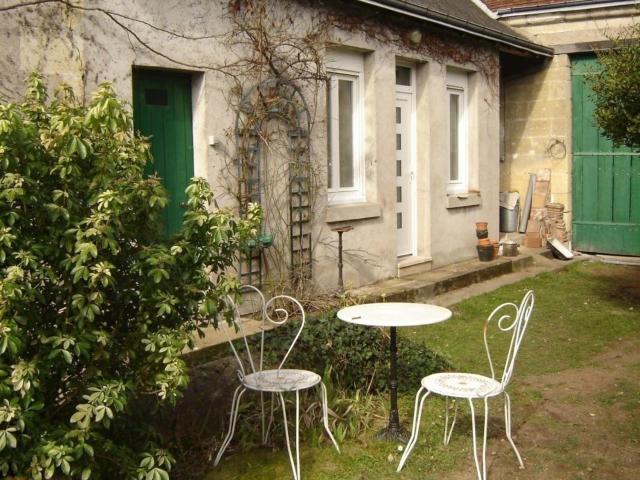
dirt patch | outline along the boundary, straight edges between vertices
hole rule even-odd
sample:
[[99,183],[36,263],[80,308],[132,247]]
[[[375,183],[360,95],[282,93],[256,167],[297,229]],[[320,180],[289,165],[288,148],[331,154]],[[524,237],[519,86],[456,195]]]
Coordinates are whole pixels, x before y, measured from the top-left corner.
[[[613,347],[594,359],[593,366],[540,376],[531,376],[520,381],[517,390],[524,392],[534,392],[541,397],[524,409],[515,404],[513,408],[515,439],[525,462],[525,469],[520,470],[508,443],[499,438],[504,429],[492,432],[488,448],[489,478],[516,480],[547,479],[554,480],[575,479],[620,480],[637,480],[640,470],[640,351],[638,342],[625,342]],[[465,471],[447,476],[449,480],[474,478],[473,463]],[[491,417],[499,418],[503,413],[496,408]]]
[[609,287],[603,290],[600,284],[600,293],[605,298],[613,300],[623,304],[627,304],[632,307],[636,306],[640,307],[640,267],[634,266],[615,266],[602,264],[598,266],[597,273],[598,277],[607,279],[606,285]]

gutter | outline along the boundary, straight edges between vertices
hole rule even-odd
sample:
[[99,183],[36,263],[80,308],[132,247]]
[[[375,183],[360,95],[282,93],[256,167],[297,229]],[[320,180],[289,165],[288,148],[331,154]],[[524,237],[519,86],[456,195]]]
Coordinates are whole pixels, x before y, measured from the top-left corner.
[[514,7],[498,10],[497,15],[499,19],[528,15],[556,13],[600,9],[638,5],[640,2],[636,0],[610,1],[594,0],[586,0],[579,2],[567,2],[563,4],[551,4],[534,6],[518,7]]
[[520,37],[508,34],[472,23],[452,16],[426,9],[426,8],[401,0],[354,0],[357,2],[365,4],[430,23],[468,34],[472,36],[481,38],[539,55],[547,57],[553,57],[553,49],[528,41]]

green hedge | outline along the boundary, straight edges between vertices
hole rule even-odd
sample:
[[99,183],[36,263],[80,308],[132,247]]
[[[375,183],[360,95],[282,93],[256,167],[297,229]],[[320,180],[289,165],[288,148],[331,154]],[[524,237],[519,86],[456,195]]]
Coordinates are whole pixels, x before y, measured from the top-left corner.
[[[320,373],[330,370],[333,383],[338,388],[350,390],[365,389],[370,385],[370,393],[376,393],[386,390],[388,386],[389,366],[389,338],[382,329],[349,324],[337,319],[334,311],[309,318],[285,366],[289,368],[304,368]],[[417,389],[421,378],[431,373],[446,370],[451,367],[446,360],[431,351],[426,346],[399,336],[398,341],[398,374],[400,390],[411,392]],[[265,346],[266,360],[268,364],[277,365],[289,346],[299,327],[299,323],[294,320],[265,334]],[[259,342],[259,335],[253,338],[254,344]]]

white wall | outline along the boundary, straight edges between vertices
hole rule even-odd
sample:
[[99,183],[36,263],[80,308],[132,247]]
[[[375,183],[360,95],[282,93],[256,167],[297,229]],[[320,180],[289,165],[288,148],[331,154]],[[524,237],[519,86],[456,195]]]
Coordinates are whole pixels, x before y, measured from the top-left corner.
[[[397,59],[412,62],[416,69],[418,256],[427,260],[426,267],[444,265],[475,256],[474,221],[489,221],[490,236],[496,238],[498,223],[499,90],[497,69],[488,68],[487,73],[470,64],[457,65],[402,46],[372,40],[359,33],[333,31],[331,44],[356,49],[364,54],[365,74],[365,127],[366,203],[335,209],[326,206],[326,181],[327,143],[325,93],[321,88],[311,153],[318,166],[320,187],[314,226],[314,278],[320,290],[335,289],[337,278],[337,234],[331,231],[332,226],[350,224],[355,230],[344,235],[346,286],[357,286],[395,276],[397,272],[395,214],[395,66]],[[1,15],[0,36],[8,47],[0,59],[1,71],[13,73],[0,81],[0,93],[14,99],[22,89],[22,79],[33,69],[41,70],[52,84],[67,82],[86,96],[101,82],[112,81],[121,98],[132,101],[132,67],[149,67],[193,71],[195,173],[207,178],[214,187],[220,204],[232,206],[231,196],[224,192],[229,180],[229,160],[233,155],[232,131],[235,117],[226,100],[229,85],[223,75],[206,68],[223,62],[229,55],[216,39],[186,40],[140,25],[129,24],[151,48],[165,53],[187,65],[179,65],[141,46],[132,35],[128,35],[102,14],[75,11],[61,12],[58,5],[44,6]],[[446,193],[448,162],[446,115],[448,110],[445,82],[447,65],[469,71],[470,115],[469,119],[470,185],[478,204],[464,207],[465,199],[449,198]],[[197,2],[138,0],[114,0],[97,4],[162,27],[196,36],[223,32],[228,27],[221,19],[222,3],[210,1]],[[214,149],[206,143],[211,134],[223,141]],[[487,58],[497,62],[497,53],[486,46]],[[305,27],[304,13],[296,17],[296,27]]]

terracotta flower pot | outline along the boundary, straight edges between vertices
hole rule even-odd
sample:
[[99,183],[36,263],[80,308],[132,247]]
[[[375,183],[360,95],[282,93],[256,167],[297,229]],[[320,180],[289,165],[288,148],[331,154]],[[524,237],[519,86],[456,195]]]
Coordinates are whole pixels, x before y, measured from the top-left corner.
[[492,244],[490,239],[486,238],[482,238],[478,240],[478,246],[491,246]]
[[484,229],[486,230],[476,230],[476,235],[478,239],[484,239],[488,238],[488,230]]
[[490,245],[478,245],[477,248],[479,260],[484,262],[493,260],[492,259],[493,251],[493,246],[489,244]]
[[492,242],[493,252],[493,259],[496,259],[498,255],[500,247],[500,246],[499,242],[494,242],[496,241]]
[[477,222],[475,223],[476,227],[476,230],[487,230],[488,226],[488,222]]

